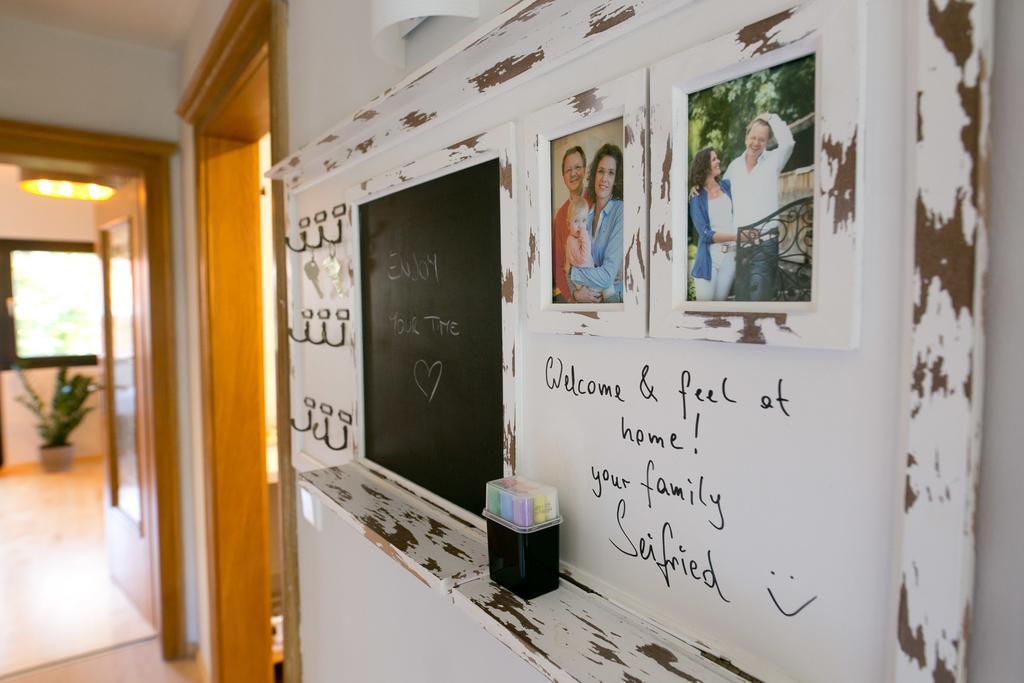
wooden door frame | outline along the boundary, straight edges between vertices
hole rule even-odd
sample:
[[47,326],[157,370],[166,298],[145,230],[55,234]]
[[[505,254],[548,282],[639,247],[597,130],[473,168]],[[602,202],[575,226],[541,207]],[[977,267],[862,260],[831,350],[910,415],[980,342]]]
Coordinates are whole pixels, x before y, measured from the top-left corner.
[[117,169],[126,174],[136,174],[143,183],[145,195],[144,225],[139,231],[140,276],[135,295],[140,297],[136,364],[139,372],[139,440],[142,466],[153,473],[155,493],[145,514],[155,521],[153,533],[148,534],[151,555],[154,559],[151,582],[163,655],[168,660],[190,655],[186,633],[177,422],[177,395],[170,198],[170,158],[178,151],[175,143],[12,121],[0,120],[0,154],[6,159],[45,159],[53,163],[69,163],[102,169]]
[[[228,575],[230,558],[238,556],[253,533],[266,534],[264,498],[264,529],[257,530],[256,518],[247,520],[236,514],[228,497],[220,494],[215,477],[229,467],[233,453],[217,436],[213,415],[213,395],[219,395],[212,372],[218,363],[210,338],[216,302],[211,295],[210,231],[207,213],[211,206],[207,184],[211,145],[229,149],[224,143],[231,139],[252,144],[269,124],[273,163],[287,155],[286,0],[232,0],[183,94],[176,113],[194,127],[196,168],[197,243],[200,247],[199,261],[200,325],[203,378],[202,396],[206,486],[208,573],[211,590],[210,611],[211,641],[210,664],[213,677],[219,683],[235,680],[233,672],[245,669],[245,658],[236,634],[224,629],[241,618],[228,602],[220,601],[218,577]],[[300,683],[298,554],[297,550],[295,473],[291,463],[290,439],[278,439],[279,477],[282,552],[285,682]],[[275,295],[277,319],[277,417],[279,428],[290,421],[285,259],[284,246],[284,190],[281,182],[273,183],[273,241],[277,274]],[[232,576],[233,603],[259,605],[269,599],[269,587],[252,576],[244,586]],[[265,77],[268,90],[262,91],[258,81]],[[220,411],[217,419],[233,419]],[[234,478],[224,486],[240,485]],[[251,480],[242,487],[255,485]]]

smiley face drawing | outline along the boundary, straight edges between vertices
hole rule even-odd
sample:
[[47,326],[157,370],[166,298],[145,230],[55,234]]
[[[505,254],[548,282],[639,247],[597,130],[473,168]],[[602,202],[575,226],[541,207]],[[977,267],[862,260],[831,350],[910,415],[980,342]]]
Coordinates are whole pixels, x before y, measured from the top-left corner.
[[[771,587],[767,587],[767,591],[776,608],[786,617],[794,617],[816,600],[817,596],[814,596],[807,600],[793,611],[788,611],[781,606],[776,596],[773,592]],[[790,574],[789,579],[794,581],[794,576]],[[772,576],[776,576],[776,571],[771,571]]]

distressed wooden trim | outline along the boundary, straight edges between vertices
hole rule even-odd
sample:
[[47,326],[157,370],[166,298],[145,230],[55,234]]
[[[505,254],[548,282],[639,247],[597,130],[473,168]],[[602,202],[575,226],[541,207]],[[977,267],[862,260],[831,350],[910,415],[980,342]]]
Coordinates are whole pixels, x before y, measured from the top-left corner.
[[464,110],[578,58],[614,38],[693,2],[689,0],[627,0],[621,3],[604,0],[520,0],[491,22],[368,103],[345,120],[313,140],[270,170],[273,178],[284,180],[290,187],[311,182],[335,168],[346,169],[370,155],[402,143],[409,135],[423,130]]
[[401,489],[381,476],[357,463],[351,463],[341,466],[299,474],[300,485],[316,495],[346,522],[425,585],[443,594],[462,582],[486,575],[488,571],[486,539],[480,532],[452,518],[443,511]]
[[453,591],[454,604],[483,626],[485,630],[551,681],[560,682],[592,681],[733,683],[755,681],[752,677],[730,673],[727,662],[709,657],[699,649],[676,638],[625,612],[585,586],[572,584],[564,580],[558,590],[527,601],[485,578],[458,585]]
[[975,552],[975,523],[980,454],[984,334],[984,286],[987,268],[990,84],[994,3],[989,0],[918,0],[914,3],[916,138],[911,193],[913,271],[910,279],[907,318],[911,344],[906,365],[908,388],[904,497],[895,636],[896,652],[894,678],[902,683],[967,681],[967,649],[970,629]]

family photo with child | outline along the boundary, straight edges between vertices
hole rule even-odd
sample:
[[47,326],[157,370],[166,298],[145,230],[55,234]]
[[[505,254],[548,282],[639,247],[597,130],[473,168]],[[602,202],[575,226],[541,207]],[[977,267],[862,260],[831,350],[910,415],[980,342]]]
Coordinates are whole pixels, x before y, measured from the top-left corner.
[[614,304],[623,302],[623,120],[619,118],[551,141],[552,245],[552,303]]

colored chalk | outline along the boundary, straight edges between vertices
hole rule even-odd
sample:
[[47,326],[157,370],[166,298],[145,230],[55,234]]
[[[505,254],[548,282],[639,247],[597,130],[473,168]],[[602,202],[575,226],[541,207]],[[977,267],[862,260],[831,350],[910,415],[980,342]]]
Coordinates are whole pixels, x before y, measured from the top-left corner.
[[500,507],[500,498],[501,494],[500,490],[494,487],[487,487],[486,492],[486,498],[487,502],[486,509],[492,514],[500,516],[501,512]]
[[530,532],[537,530],[537,526],[544,526],[560,522],[558,507],[557,489],[552,486],[537,483],[517,475],[486,482],[484,514],[510,523],[521,531]]
[[513,504],[513,517],[512,522],[520,527],[530,527],[533,523],[534,513],[533,511],[534,507],[532,498],[525,498],[519,497],[514,499]]
[[542,492],[537,492],[533,494],[533,523],[538,524],[547,521],[547,503],[545,494]]
[[500,517],[511,522],[513,519],[512,507],[514,498],[508,491],[500,491],[499,510]]

